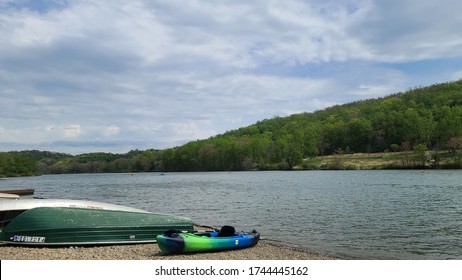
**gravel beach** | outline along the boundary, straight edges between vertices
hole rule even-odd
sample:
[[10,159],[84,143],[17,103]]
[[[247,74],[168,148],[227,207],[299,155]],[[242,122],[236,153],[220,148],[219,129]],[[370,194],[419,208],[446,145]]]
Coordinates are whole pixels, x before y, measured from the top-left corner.
[[[17,246],[0,244],[0,260],[333,260],[335,258],[305,251],[300,249],[285,246],[261,239],[254,247],[238,250],[224,251],[205,253],[193,253],[174,255],[167,255],[162,253],[157,244],[116,245],[110,246],[82,246],[60,247],[37,247]],[[202,225],[195,225],[195,230],[216,230],[214,228]]]
[[80,247],[28,247],[19,246],[0,245],[0,260],[332,260],[334,258],[283,246],[262,240],[256,246],[246,249],[208,253],[185,254],[175,255],[166,255],[160,252],[157,244],[128,245],[106,246]]

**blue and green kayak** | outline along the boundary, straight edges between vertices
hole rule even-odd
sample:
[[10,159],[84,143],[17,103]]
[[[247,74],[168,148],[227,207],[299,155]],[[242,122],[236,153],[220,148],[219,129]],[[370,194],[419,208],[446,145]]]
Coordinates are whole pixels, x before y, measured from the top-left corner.
[[234,232],[234,228],[226,226],[219,231],[208,231],[202,232],[198,231],[194,232],[168,232],[162,235],[157,235],[157,243],[161,251],[166,254],[190,253],[195,252],[204,252],[228,250],[247,248],[256,245],[260,237],[259,233],[255,231],[249,232]]

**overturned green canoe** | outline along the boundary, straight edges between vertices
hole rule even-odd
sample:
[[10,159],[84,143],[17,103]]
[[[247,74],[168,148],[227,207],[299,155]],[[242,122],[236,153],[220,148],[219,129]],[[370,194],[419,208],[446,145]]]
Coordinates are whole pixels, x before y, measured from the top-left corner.
[[104,244],[148,243],[156,242],[156,236],[164,233],[169,230],[182,230],[189,231],[193,230],[193,223],[189,218],[146,212],[135,212],[112,210],[90,209],[62,207],[37,207],[26,211],[17,216],[3,228],[0,234],[0,241],[4,243],[26,245],[71,245]]

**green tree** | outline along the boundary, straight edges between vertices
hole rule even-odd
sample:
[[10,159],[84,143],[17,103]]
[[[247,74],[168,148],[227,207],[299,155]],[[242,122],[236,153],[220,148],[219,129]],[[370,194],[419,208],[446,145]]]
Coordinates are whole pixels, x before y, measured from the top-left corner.
[[7,154],[3,152],[0,152],[0,177],[2,177],[6,176],[6,172],[7,162]]
[[392,144],[391,143],[390,148],[392,152],[396,152],[400,151],[400,146],[396,144]]
[[428,109],[421,109],[420,112],[413,108],[408,108],[404,113],[404,117],[403,121],[404,127],[403,131],[404,135],[404,139],[410,141],[414,144],[421,143],[429,144],[434,132],[436,125],[434,121],[432,112]]
[[372,137],[372,131],[373,131],[371,122],[365,119],[361,118],[354,118],[348,123],[347,128],[348,141],[348,145],[351,151],[361,152],[362,151],[369,151],[370,149]]
[[451,107],[447,106],[443,106],[443,107],[437,110],[437,115],[439,119],[437,123],[436,135],[439,143],[443,143],[447,142],[450,138],[462,136],[462,106]]
[[304,134],[303,132],[304,138],[304,157],[311,157],[316,156],[320,153],[318,147],[319,140],[319,136],[321,129],[319,125],[311,124],[304,129]]
[[414,149],[416,160],[420,166],[425,166],[426,160],[427,160],[427,156],[426,154],[428,150],[428,148],[426,144],[418,144],[414,146]]
[[344,122],[341,120],[334,123],[328,123],[324,125],[322,138],[324,142],[323,144],[326,148],[326,152],[330,154],[339,149],[344,149],[347,145],[347,137],[348,133],[347,131],[347,127]]

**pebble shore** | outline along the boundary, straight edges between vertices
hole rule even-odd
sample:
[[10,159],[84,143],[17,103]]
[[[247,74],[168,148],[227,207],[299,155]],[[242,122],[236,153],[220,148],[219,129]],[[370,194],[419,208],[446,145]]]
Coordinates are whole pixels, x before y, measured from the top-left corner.
[[[173,255],[169,255],[163,254],[156,243],[146,244],[120,245],[106,246],[86,246],[56,247],[37,247],[17,246],[4,244],[0,244],[0,260],[333,260],[335,258],[305,251],[300,249],[285,246],[264,240],[260,240],[254,247],[237,250],[202,253],[193,253]],[[214,228],[201,225],[195,225],[196,230],[215,230]]]
[[238,250],[204,253],[172,255],[166,255],[161,252],[156,244],[127,245],[107,246],[79,247],[26,247],[20,246],[0,245],[0,260],[332,260],[334,258],[304,251],[275,244],[262,240],[254,247]]

